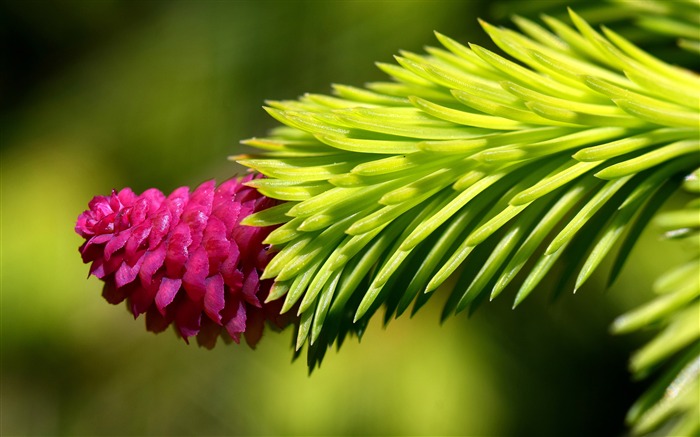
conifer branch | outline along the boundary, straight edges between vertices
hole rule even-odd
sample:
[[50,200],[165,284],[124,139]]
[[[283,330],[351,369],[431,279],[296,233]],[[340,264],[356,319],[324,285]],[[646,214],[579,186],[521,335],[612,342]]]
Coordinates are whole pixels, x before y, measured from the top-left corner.
[[[377,64],[393,80],[368,84],[363,88],[335,85],[334,96],[308,94],[295,101],[267,101],[267,112],[283,124],[267,137],[245,141],[262,152],[234,158],[267,177],[248,182],[265,195],[286,202],[247,218],[245,224],[260,226],[280,225],[264,240],[278,252],[261,277],[276,279],[267,301],[283,299],[283,311],[296,311],[300,317],[295,343],[297,354],[306,343],[309,367],[319,364],[329,345],[342,343],[347,333],[361,335],[372,315],[384,305],[385,321],[421,307],[436,292],[450,293],[442,317],[474,309],[483,301],[503,295],[510,284],[517,285],[513,306],[521,304],[558,263],[562,267],[557,289],[579,290],[606,257],[614,258],[609,284],[617,277],[642,230],[684,178],[700,165],[700,83],[697,74],[655,58],[606,26],[599,31],[570,10],[571,24],[545,16],[546,27],[519,16],[514,20],[522,32],[480,23],[504,56],[474,44],[466,46],[441,34],[436,35],[443,48],[429,47],[424,55],[401,51],[396,64]],[[697,326],[692,325],[700,291],[693,270],[686,266],[661,279],[659,299],[619,319],[614,330],[624,333],[654,323],[665,323],[665,330],[633,358],[633,371],[643,373],[681,350],[688,350],[661,385],[676,377],[670,389],[660,388],[643,398],[629,416],[641,432],[653,428],[677,410],[689,411],[698,405],[688,400],[698,385]],[[658,217],[671,232],[679,228],[697,238],[697,202],[685,210]],[[697,3],[681,2],[667,20],[686,20],[684,11],[700,12]],[[681,25],[682,46],[693,49],[697,43]],[[696,417],[678,422],[678,429],[697,429]],[[659,401],[659,393],[686,386],[668,401]],[[647,27],[664,28],[666,20],[646,20]],[[649,7],[661,7],[661,2],[647,2]]]

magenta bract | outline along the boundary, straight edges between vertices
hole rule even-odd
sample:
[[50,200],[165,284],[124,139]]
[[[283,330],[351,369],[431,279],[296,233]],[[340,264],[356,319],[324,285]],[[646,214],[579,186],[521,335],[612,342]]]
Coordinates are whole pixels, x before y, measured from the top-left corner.
[[244,217],[277,204],[275,200],[267,198],[244,184],[254,177],[250,175],[240,179],[231,179],[216,187],[214,180],[205,182],[192,191],[187,187],[177,188],[169,197],[154,188],[137,195],[127,188],[107,196],[96,196],[89,204],[89,209],[79,215],[75,231],[86,239],[80,250],[84,263],[92,263],[89,273],[105,281],[103,295],[109,303],[117,304],[125,300],[134,316],[145,313],[147,330],[160,332],[172,323],[184,340],[195,335],[200,346],[213,347],[219,334],[239,342],[241,333],[252,347],[260,338],[266,320],[281,328],[291,320],[279,315],[280,303],[264,304],[272,281],[258,279],[272,256],[262,242],[273,228],[248,227],[239,224]]

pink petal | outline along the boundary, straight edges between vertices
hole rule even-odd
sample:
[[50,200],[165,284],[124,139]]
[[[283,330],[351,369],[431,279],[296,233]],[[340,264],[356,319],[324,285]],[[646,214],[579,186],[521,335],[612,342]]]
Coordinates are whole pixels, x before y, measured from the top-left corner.
[[208,215],[204,211],[194,210],[189,213],[185,212],[183,215],[182,221],[188,225],[190,229],[190,233],[192,240],[191,244],[195,246],[201,245],[204,231],[208,221]]
[[100,279],[105,278],[104,267],[104,262],[105,264],[104,258],[99,258],[94,259],[96,260],[91,264],[89,271],[88,276],[92,275]]
[[91,266],[90,273],[100,279],[102,279],[111,274],[115,272],[121,265],[123,261],[123,256],[115,256],[107,260],[100,258],[96,259]]
[[255,348],[262,336],[264,328],[265,317],[263,312],[259,310],[249,311],[247,313],[246,328],[244,334],[246,342],[251,348]]
[[208,254],[209,260],[209,274],[212,275],[218,271],[222,262],[228,257],[230,249],[230,244],[226,237],[226,229],[224,223],[218,218],[211,216],[205,230],[202,244]]
[[204,296],[206,289],[205,281],[209,271],[208,257],[206,252],[203,247],[199,246],[190,257],[185,266],[185,272],[183,276],[183,281],[184,287],[188,294],[191,300],[197,302],[201,301]]
[[223,277],[225,284],[233,291],[238,291],[242,286],[244,277],[242,272],[238,269],[239,253],[238,248],[235,242],[231,242],[230,246],[229,257],[220,265],[220,273]]
[[224,283],[223,279],[219,274],[206,279],[206,293],[204,297],[204,309],[209,318],[221,326],[221,312],[225,306],[225,302]]
[[146,218],[148,214],[149,204],[148,200],[143,197],[139,197],[135,202],[131,209],[130,216],[130,225],[137,225],[143,222]]
[[151,232],[151,224],[150,220],[146,220],[145,222],[131,229],[131,235],[125,246],[125,253],[127,261],[131,264],[135,261],[134,259],[138,254],[139,249],[142,248],[142,244]]
[[137,286],[129,298],[130,300],[132,314],[136,317],[141,314],[147,311],[154,301],[158,288],[154,287],[149,287]]
[[211,180],[203,183],[196,188],[190,197],[190,200],[184,214],[185,214],[189,211],[199,211],[204,212],[208,217],[211,213],[211,209],[214,195],[215,185],[215,181]]
[[97,198],[94,198],[90,203],[90,208],[79,215],[76,223],[75,230],[78,234],[86,239],[95,234],[93,227],[97,220],[95,219],[96,211],[92,210],[97,207],[93,204]]
[[130,216],[131,208],[126,208],[118,211],[114,216],[113,221],[113,225],[114,233],[118,233],[125,230],[129,229],[131,224],[130,221]]
[[110,197],[104,196],[95,196],[88,204],[89,210],[85,213],[94,213],[98,219],[114,212],[110,205]]
[[94,234],[98,235],[103,234],[110,234],[114,232],[115,228],[114,221],[117,215],[115,212],[111,214],[106,216],[98,221],[92,226],[92,230]]
[[211,215],[215,184],[215,181],[208,181],[197,187],[192,194],[188,203],[182,215],[182,221],[186,222],[190,227],[191,234],[194,245],[200,245],[202,240],[202,236],[209,217]]
[[235,306],[231,309],[235,311],[233,315],[225,324],[225,328],[233,340],[238,343],[240,340],[240,333],[245,332],[246,326],[246,311],[245,306],[242,301],[239,301],[234,303]]
[[[123,204],[120,200],[117,191],[113,189],[108,199],[109,206],[112,211],[118,211],[122,208]],[[132,191],[128,188],[126,188],[121,191],[125,193],[125,196],[128,196],[128,191]]]
[[87,263],[96,259],[103,257],[103,248],[101,245],[110,240],[112,236],[109,234],[103,234],[91,238],[82,245],[79,250],[80,250],[81,256],[84,263]]
[[109,241],[113,238],[113,235],[109,234],[100,234],[102,235],[97,235],[89,239],[87,245],[98,245],[103,244]]
[[216,191],[216,195],[226,197],[228,198],[233,197],[236,192],[239,188],[240,184],[237,178],[233,178],[227,180],[223,182],[217,187]]
[[240,291],[244,281],[244,277],[243,273],[239,270],[234,268],[231,272],[221,273],[224,278],[225,283],[231,291],[236,291],[236,292]]
[[244,300],[252,305],[256,307],[262,307],[256,295],[259,288],[259,277],[256,269],[252,268],[245,276],[245,280],[242,287],[241,292]]
[[122,288],[118,288],[110,281],[106,281],[103,289],[102,296],[111,304],[118,304],[122,302],[127,296],[127,289]]
[[[124,206],[130,206],[134,203],[138,196],[129,188],[127,187],[119,191],[119,193],[115,196],[120,203]],[[114,211],[118,210],[120,208],[112,206]],[[114,197],[114,190],[113,195]]]
[[189,187],[180,187],[171,193],[168,197],[165,202],[170,213],[173,219],[171,226],[175,226],[178,224],[189,199]]
[[140,258],[134,266],[129,266],[128,263],[124,262],[120,265],[115,274],[115,283],[117,287],[121,287],[134,281],[138,274],[138,273],[144,258]]
[[131,230],[127,229],[114,236],[111,240],[109,240],[105,246],[104,253],[105,259],[109,260],[114,253],[122,248],[130,237],[131,235]]
[[196,337],[198,345],[204,347],[208,349],[212,349],[215,345],[217,340],[220,335],[221,331],[221,327],[209,319],[204,317],[201,321],[201,325],[200,330]]
[[148,206],[148,214],[151,215],[158,210],[166,198],[164,194],[159,190],[154,188],[152,188],[143,192],[140,197],[146,199]]
[[165,262],[168,277],[177,277],[181,275],[184,266],[188,258],[188,248],[191,242],[189,227],[184,223],[180,223],[175,229],[169,239]]
[[175,316],[175,323],[179,333],[187,341],[188,337],[197,335],[200,329],[202,310],[201,306],[196,303],[186,299],[184,299],[178,306]]
[[[236,241],[240,248],[242,253],[248,253],[257,252],[261,247],[261,242],[264,237],[260,238],[259,231],[261,228],[249,226],[237,225],[232,232],[232,238]],[[260,246],[256,248],[256,242]]]
[[259,271],[264,271],[267,266],[272,258],[274,253],[268,245],[263,245],[262,250],[259,251],[256,259],[255,266]]
[[149,236],[149,250],[153,249],[160,244],[169,231],[172,220],[171,214],[167,207],[162,206],[152,220],[151,229]]
[[153,281],[153,277],[157,270],[163,265],[166,255],[166,250],[164,246],[159,246],[156,250],[147,252],[143,257],[143,262],[139,274],[140,279],[142,284],[147,287],[151,285]]
[[164,331],[168,327],[173,318],[166,315],[161,314],[157,308],[150,306],[146,314],[146,326],[147,330],[156,333]]
[[235,196],[236,200],[241,203],[244,203],[253,201],[259,197],[257,191],[249,187],[244,187],[238,191]]
[[167,306],[172,303],[180,288],[182,283],[182,279],[173,279],[165,277],[161,279],[161,283],[155,298],[156,306],[162,315],[165,315],[165,311]]
[[228,232],[227,237],[240,220],[241,210],[241,204],[235,201],[234,197],[224,197],[222,196],[216,200],[213,209],[212,216],[221,220],[225,225]]

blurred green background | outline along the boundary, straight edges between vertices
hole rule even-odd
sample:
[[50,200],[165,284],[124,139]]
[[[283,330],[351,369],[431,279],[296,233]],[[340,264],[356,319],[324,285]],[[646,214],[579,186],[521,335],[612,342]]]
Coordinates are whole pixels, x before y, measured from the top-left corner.
[[625,410],[645,385],[628,381],[627,358],[642,338],[610,336],[606,330],[615,316],[649,298],[652,278],[683,256],[649,233],[618,285],[605,293],[599,279],[573,297],[567,290],[555,304],[542,291],[516,311],[509,310],[512,294],[487,305],[470,318],[463,314],[439,326],[439,297],[413,319],[400,319],[384,329],[376,320],[361,342],[347,341],[339,353],[329,353],[321,368],[308,377],[304,359],[291,364],[291,332],[267,333],[256,351],[234,345],[209,351],[186,345],[170,333],[155,336],[145,331],[143,320],[134,321],[123,307],[113,307],[100,298],[101,285],[81,262],[73,223],[92,196],[129,185],[138,193],[151,186],[167,191],[213,178],[222,180],[241,170],[225,158],[241,151],[238,140],[262,134],[277,124],[261,108],[265,99],[291,99],[307,92],[328,93],[332,82],[354,85],[383,78],[373,61],[390,62],[399,49],[420,51],[425,44],[436,44],[433,29],[459,40],[486,43],[475,17],[490,18],[487,1],[50,1],[4,1],[0,5],[2,68],[0,79],[0,138],[2,150],[2,346],[0,435],[17,435],[525,435],[623,435]]

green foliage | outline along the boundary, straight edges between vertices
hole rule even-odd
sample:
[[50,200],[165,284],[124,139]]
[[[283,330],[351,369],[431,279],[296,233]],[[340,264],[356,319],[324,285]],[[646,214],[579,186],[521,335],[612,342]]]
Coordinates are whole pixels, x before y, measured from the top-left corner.
[[[662,374],[652,387],[631,409],[627,418],[628,422],[635,425],[635,431],[639,434],[645,434],[667,421],[667,435],[695,435],[700,433],[699,403],[700,397],[700,299],[700,198],[696,198],[682,209],[661,213],[656,219],[657,225],[663,229],[667,238],[678,239],[694,252],[693,258],[686,263],[675,268],[658,279],[653,288],[659,296],[647,304],[618,318],[612,328],[615,333],[624,333],[651,327],[663,327],[662,331],[631,358],[631,369],[639,379],[655,372]],[[696,170],[685,179],[684,188],[696,195],[700,193],[698,174],[700,170]]]
[[[606,26],[600,32],[571,11],[571,23],[545,16],[546,28],[525,18],[514,19],[522,33],[481,22],[484,29],[507,57],[477,45],[465,46],[441,34],[436,35],[443,48],[428,47],[425,54],[401,52],[396,64],[377,64],[393,81],[368,83],[364,88],[335,85],[335,96],[308,94],[295,101],[268,101],[267,112],[286,126],[275,129],[269,137],[245,141],[262,153],[236,157],[237,161],[268,176],[250,183],[264,194],[287,202],[247,219],[249,225],[281,225],[265,240],[278,252],[263,276],[276,279],[269,300],[284,298],[283,311],[296,311],[301,316],[296,335],[296,351],[308,343],[307,355],[310,368],[320,363],[328,346],[341,343],[349,333],[361,335],[371,317],[384,305],[386,322],[410,309],[417,311],[439,289],[449,294],[442,317],[475,309],[486,299],[494,299],[516,285],[513,307],[523,302],[547,276],[559,274],[557,290],[578,290],[608,256],[614,257],[609,283],[615,280],[642,230],[662,204],[700,162],[700,82],[695,74],[655,58]],[[661,279],[659,299],[619,320],[614,328],[621,333],[659,322],[667,328],[632,360],[632,370],[641,374],[680,354],[661,387],[651,390],[630,413],[630,420],[644,433],[677,411],[689,411],[677,429],[697,431],[697,422],[698,350],[691,345],[697,340],[698,284],[694,263]],[[658,218],[672,234],[697,241],[698,203]],[[700,12],[698,3],[682,2],[666,20],[687,17],[677,11]]]
[[566,18],[565,7],[571,7],[589,23],[612,26],[620,33],[629,39],[642,44],[653,53],[662,54],[664,59],[683,60],[684,64],[698,65],[697,53],[700,46],[700,34],[696,31],[700,21],[695,0],[641,0],[552,0],[532,2],[524,2],[517,0],[503,0],[494,3],[491,14],[498,19],[507,19],[515,14],[528,17],[536,17],[545,14],[561,20]]

